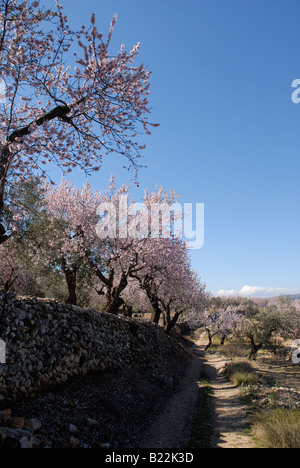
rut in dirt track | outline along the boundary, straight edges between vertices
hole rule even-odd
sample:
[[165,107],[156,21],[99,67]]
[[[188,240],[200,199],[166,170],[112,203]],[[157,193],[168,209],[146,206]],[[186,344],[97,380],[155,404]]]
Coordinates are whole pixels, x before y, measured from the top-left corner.
[[179,390],[167,403],[165,411],[158,416],[143,439],[139,444],[139,448],[184,448],[189,441],[190,433],[190,429],[199,393],[199,388],[198,381],[199,381],[203,365],[202,352],[195,345],[191,362],[187,369],[181,382]]

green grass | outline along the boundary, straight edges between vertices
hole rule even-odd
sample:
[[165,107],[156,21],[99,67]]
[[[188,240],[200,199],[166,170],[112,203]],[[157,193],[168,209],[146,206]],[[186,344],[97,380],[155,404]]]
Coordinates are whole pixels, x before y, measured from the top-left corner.
[[213,389],[211,388],[210,383],[204,372],[199,383],[200,388],[196,411],[192,426],[190,441],[187,448],[212,448],[213,420]]
[[252,433],[258,447],[263,448],[300,448],[300,409],[275,409],[262,412],[254,417],[252,428]]
[[231,363],[226,366],[225,370],[225,374],[228,379],[236,386],[249,386],[257,384],[261,381],[255,370],[250,363],[246,362],[237,362],[235,363]]

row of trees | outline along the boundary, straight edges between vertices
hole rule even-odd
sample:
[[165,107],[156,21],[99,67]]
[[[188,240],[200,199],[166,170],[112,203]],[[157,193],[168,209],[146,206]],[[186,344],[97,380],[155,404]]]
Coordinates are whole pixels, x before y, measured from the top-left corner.
[[[139,140],[142,133],[150,134],[151,127],[158,126],[149,121],[149,87],[150,71],[141,64],[137,64],[140,43],[127,52],[122,44],[118,52],[110,53],[111,41],[117,18],[113,19],[106,39],[98,30],[94,13],[89,24],[73,30],[58,1],[53,9],[42,8],[39,0],[0,0],[0,78],[5,88],[5,97],[1,96],[0,109],[0,247],[1,289],[27,294],[51,296],[75,304],[98,305],[100,301],[107,312],[114,313],[123,305],[151,310],[153,322],[158,322],[163,315],[166,332],[170,330],[181,315],[187,312],[198,320],[205,303],[205,288],[192,270],[185,245],[179,239],[145,236],[140,239],[136,236],[100,239],[95,228],[98,219],[97,208],[100,202],[112,203],[120,213],[120,195],[129,195],[130,188],[125,186],[117,190],[114,182],[104,193],[95,193],[88,184],[81,190],[76,190],[65,181],[55,189],[33,176],[47,178],[47,164],[54,164],[67,174],[77,167],[89,173],[100,168],[104,157],[113,153],[121,155],[125,164],[135,173],[140,166],[141,151],[146,147]],[[242,327],[252,346],[252,355],[279,330],[291,335],[297,330],[293,317],[298,317],[288,305],[288,314],[283,306],[249,306],[242,310],[241,304],[207,311],[201,322],[209,330],[211,342],[214,333],[220,333],[223,338]],[[154,202],[173,203],[176,197],[174,193],[158,190],[153,193],[146,191],[143,202],[147,206]],[[139,216],[132,213],[127,219],[129,231],[141,229]],[[119,232],[125,227],[117,224]]]
[[[72,29],[61,5],[56,1],[53,9],[44,9],[38,0],[0,0],[0,78],[6,90],[0,101],[0,249],[1,287],[6,291],[37,295],[50,295],[73,304],[98,305],[100,301],[107,312],[116,313],[122,304],[152,310],[152,322],[157,323],[163,315],[166,332],[170,331],[180,316],[188,310],[203,308],[204,287],[192,270],[185,244],[171,237],[132,236],[129,231],[142,229],[138,215],[133,212],[128,219],[129,236],[100,238],[96,231],[99,203],[112,203],[120,213],[120,196],[128,196],[131,188],[123,186],[118,191],[114,183],[103,193],[95,193],[88,184],[81,190],[75,190],[65,179],[57,189],[47,185],[47,163],[56,164],[65,175],[77,167],[88,173],[100,169],[103,157],[114,153],[122,156],[124,165],[133,170],[134,177],[140,166],[139,159],[145,145],[138,140],[143,132],[149,136],[151,128],[158,125],[149,121],[149,80],[152,73],[141,64],[137,63],[140,43],[127,52],[124,43],[116,54],[109,51],[117,17],[113,17],[107,39],[98,31],[96,17],[92,14],[90,24],[77,30]],[[153,201],[171,204],[176,195],[158,190],[154,194],[146,191],[143,202],[148,207]],[[125,227],[120,224],[116,227],[120,232]]]
[[227,337],[234,337],[240,340],[248,343],[250,350],[249,359],[256,359],[258,351],[265,347],[270,347],[276,339],[281,338],[285,340],[295,340],[299,338],[300,334],[300,300],[293,301],[288,298],[282,297],[268,300],[266,299],[253,299],[253,300],[242,298],[229,299],[213,298],[209,299],[207,305],[205,312],[199,317],[191,315],[189,320],[197,327],[205,327],[208,337],[208,341],[207,350],[212,345],[214,336],[220,337],[220,343],[224,344]]
[[[174,236],[166,237],[162,236],[162,223],[157,237],[150,232],[151,220],[143,227],[141,213],[136,208],[135,200],[130,200],[130,187],[125,185],[117,190],[116,181],[112,178],[108,188],[102,193],[93,191],[88,183],[79,191],[64,178],[59,186],[54,187],[50,184],[41,184],[40,180],[32,178],[25,183],[18,184],[11,188],[9,196],[11,202],[6,218],[6,223],[15,233],[1,248],[1,258],[0,262],[2,287],[7,291],[14,290],[19,293],[49,295],[61,300],[66,293],[65,301],[71,304],[100,307],[109,313],[116,314],[121,307],[145,311],[150,309],[153,323],[158,323],[163,316],[165,331],[169,333],[183,314],[192,311],[196,314],[203,312],[206,296],[204,286],[192,269],[189,256],[185,243]],[[144,194],[143,207],[148,207],[160,205],[171,209],[177,198],[176,193],[157,189],[152,193],[146,190]],[[103,214],[99,216],[99,206],[114,207],[117,214],[114,236],[99,237],[98,227],[103,218]],[[128,214],[125,218],[121,211],[126,209]],[[125,230],[127,235],[122,237],[120,232]],[[66,285],[61,287],[63,277]],[[162,212],[159,218],[163,224]],[[124,199],[128,205],[123,207]],[[109,235],[110,224],[107,227]],[[139,235],[143,230],[143,236]]]

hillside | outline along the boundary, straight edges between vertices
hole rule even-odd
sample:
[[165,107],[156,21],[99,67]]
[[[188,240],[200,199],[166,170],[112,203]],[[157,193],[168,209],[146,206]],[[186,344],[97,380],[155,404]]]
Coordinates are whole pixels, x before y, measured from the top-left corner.
[[300,298],[300,292],[299,294],[287,295],[283,296],[286,297],[287,297],[293,300],[299,300]]

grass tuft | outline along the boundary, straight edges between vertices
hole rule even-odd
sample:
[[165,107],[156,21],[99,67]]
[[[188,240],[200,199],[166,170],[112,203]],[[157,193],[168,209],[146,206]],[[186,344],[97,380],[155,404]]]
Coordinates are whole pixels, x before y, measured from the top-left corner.
[[252,432],[258,447],[265,448],[300,448],[300,409],[275,409],[273,410],[265,411],[255,416],[252,427]]
[[258,384],[261,381],[255,370],[250,363],[246,362],[237,362],[235,363],[231,363],[226,366],[225,370],[225,374],[228,379],[236,386],[249,386]]

